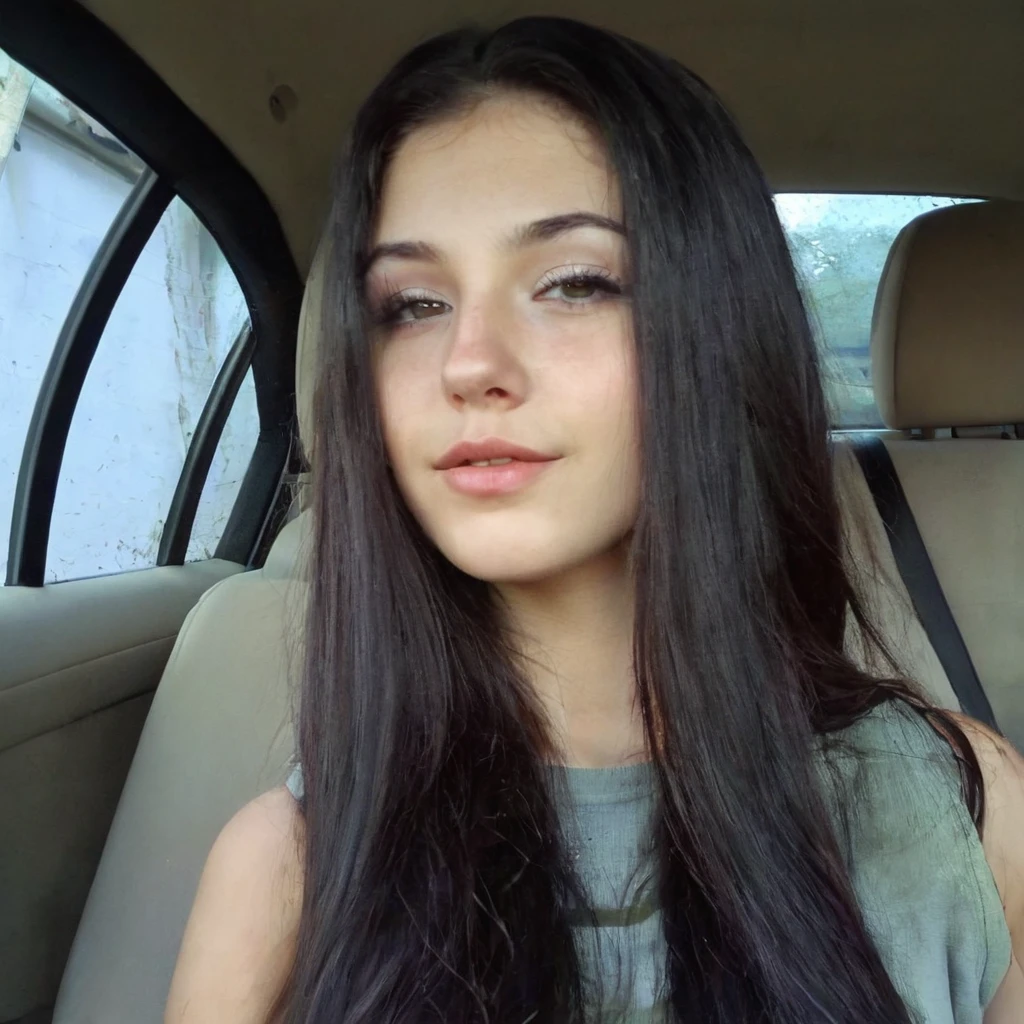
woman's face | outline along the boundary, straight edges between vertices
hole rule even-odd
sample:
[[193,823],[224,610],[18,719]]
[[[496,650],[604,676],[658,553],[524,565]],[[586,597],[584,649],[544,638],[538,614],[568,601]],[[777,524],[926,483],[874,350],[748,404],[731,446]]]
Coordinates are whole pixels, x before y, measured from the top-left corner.
[[427,534],[449,560],[468,574],[492,582],[536,582],[620,550],[636,518],[638,495],[634,358],[629,299],[629,270],[617,186],[602,148],[585,128],[540,99],[507,95],[486,100],[460,119],[421,129],[406,138],[389,167],[367,283],[369,302],[379,324],[375,343],[378,396],[388,456],[401,492]]

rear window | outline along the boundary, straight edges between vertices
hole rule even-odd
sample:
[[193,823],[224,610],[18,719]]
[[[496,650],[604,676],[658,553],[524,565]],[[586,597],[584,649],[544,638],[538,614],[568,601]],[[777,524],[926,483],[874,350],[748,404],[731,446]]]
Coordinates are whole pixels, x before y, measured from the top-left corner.
[[874,297],[887,254],[898,232],[912,219],[929,210],[971,200],[931,196],[806,193],[786,193],[776,196],[777,207],[788,238],[807,303],[823,354],[823,364],[833,409],[833,425],[839,428],[883,426],[872,392],[869,346]]

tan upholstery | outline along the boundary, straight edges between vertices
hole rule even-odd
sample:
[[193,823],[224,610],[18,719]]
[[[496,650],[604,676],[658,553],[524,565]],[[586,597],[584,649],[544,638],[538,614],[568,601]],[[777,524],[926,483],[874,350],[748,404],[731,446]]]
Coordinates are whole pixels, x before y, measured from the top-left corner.
[[1024,751],[1024,503],[1024,440],[943,438],[930,440],[893,439],[886,443],[937,575],[997,720],[1007,737]]
[[52,1006],[88,893],[133,755],[133,740],[141,733],[152,696],[152,691],[92,713],[0,752],[0,816],[5,841],[0,846],[0,964],[0,1021],[18,1021],[33,1008]]
[[[44,588],[0,588],[0,649],[3,661],[3,681],[0,685],[0,750],[5,750],[156,687],[180,624],[200,595],[222,579],[239,571],[237,564],[213,559],[203,562],[79,580]],[[51,624],[62,623],[56,636]]]
[[880,283],[872,341],[872,363],[878,404],[888,425],[901,428],[928,428],[920,439],[896,434],[886,444],[937,575],[997,719],[1007,736],[1024,749],[1024,472],[1024,441],[1014,438],[1012,430],[958,431],[988,436],[957,436],[953,428],[999,426],[1024,422],[1024,204],[990,202],[939,209],[917,218],[898,236]]
[[231,815],[251,798],[283,780],[294,747],[290,727],[288,682],[297,660],[303,585],[293,578],[307,519],[302,515],[285,527],[263,569],[234,576],[212,587],[199,601],[184,623],[151,707],[61,985],[54,1020],[58,1024],[157,1024],[161,1021],[171,975],[202,867],[215,836]]
[[152,696],[162,676],[182,621],[202,594],[218,581],[241,570],[236,563],[211,560],[65,582],[47,587],[0,587],[0,833],[6,840],[0,845],[0,1021],[18,1021],[34,1007],[52,1006]]
[[896,429],[967,426],[1024,422],[1024,203],[994,201],[939,209],[917,217],[896,237],[879,286],[872,336],[872,369],[876,399],[885,424]]

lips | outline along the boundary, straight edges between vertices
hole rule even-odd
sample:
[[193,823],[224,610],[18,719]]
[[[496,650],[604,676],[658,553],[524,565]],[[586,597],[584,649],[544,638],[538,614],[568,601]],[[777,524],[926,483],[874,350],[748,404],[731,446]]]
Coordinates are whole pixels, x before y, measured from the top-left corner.
[[446,470],[475,463],[501,459],[507,459],[524,463],[538,463],[554,461],[558,456],[546,454],[496,438],[487,438],[477,441],[462,441],[450,448],[435,465],[435,469]]
[[486,439],[475,442],[460,442],[447,451],[435,466],[442,474],[447,484],[458,493],[477,498],[489,498],[511,495],[525,487],[560,457],[539,452],[499,439]]

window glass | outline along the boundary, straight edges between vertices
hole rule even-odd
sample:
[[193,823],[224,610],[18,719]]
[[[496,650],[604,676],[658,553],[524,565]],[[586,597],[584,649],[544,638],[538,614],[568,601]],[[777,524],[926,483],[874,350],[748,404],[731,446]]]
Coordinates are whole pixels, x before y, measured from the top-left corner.
[[[86,379],[69,434],[56,495],[47,562],[47,582],[146,568],[155,564],[164,523],[195,427],[221,365],[247,319],[247,308],[239,286],[216,243],[184,202],[174,199],[139,258],[113,310]],[[202,515],[207,524],[222,522],[227,513],[220,503],[234,497],[230,486],[218,490],[215,484]],[[232,435],[256,434],[255,403],[244,399],[237,403]],[[204,543],[212,539],[208,525]]]
[[142,163],[97,123],[45,83],[34,78],[0,51],[0,580],[5,576],[14,494],[27,431],[39,389],[61,327],[76,292],[110,224],[144,168]]
[[824,355],[823,366],[833,408],[833,422],[836,427],[881,427],[882,422],[873,397],[869,350],[871,323],[875,294],[887,254],[898,232],[914,217],[929,210],[967,200],[930,196],[791,193],[777,195],[777,205]]
[[251,369],[244,379],[224,426],[201,496],[186,556],[187,562],[212,558],[222,535],[253,453],[259,432],[259,425],[255,388]]

